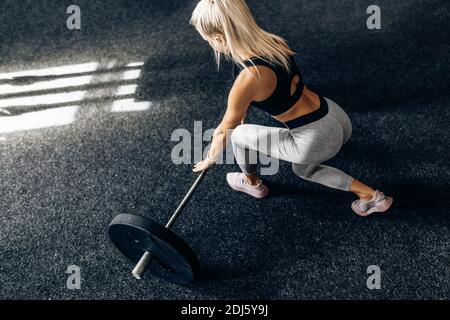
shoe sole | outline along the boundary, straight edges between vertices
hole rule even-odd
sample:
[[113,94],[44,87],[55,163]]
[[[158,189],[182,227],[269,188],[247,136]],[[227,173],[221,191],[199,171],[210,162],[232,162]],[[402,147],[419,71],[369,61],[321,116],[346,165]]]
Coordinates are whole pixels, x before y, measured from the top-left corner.
[[373,213],[377,212],[382,213],[386,212],[392,205],[393,203],[393,198],[391,197],[387,197],[384,199],[386,199],[381,206],[376,206],[364,212],[359,213],[353,209],[354,212],[360,216],[366,217]]

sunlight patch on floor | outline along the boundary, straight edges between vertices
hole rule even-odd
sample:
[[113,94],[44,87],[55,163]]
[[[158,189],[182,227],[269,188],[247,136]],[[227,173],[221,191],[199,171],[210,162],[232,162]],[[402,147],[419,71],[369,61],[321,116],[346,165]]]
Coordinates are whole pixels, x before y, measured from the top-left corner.
[[0,117],[0,133],[9,133],[19,131],[25,131],[66,125],[71,124],[74,120],[79,107],[77,106],[69,106],[67,107],[57,108],[34,112],[32,112],[21,115],[9,117]]

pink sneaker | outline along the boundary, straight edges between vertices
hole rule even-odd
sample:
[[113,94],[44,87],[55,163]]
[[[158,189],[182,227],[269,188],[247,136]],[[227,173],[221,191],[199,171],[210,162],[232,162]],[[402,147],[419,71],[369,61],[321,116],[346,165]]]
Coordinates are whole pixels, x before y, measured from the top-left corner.
[[229,185],[233,190],[246,193],[256,198],[260,199],[266,197],[268,194],[268,188],[261,182],[257,186],[253,186],[246,183],[244,179],[244,174],[239,172],[233,172],[227,174],[226,179]]
[[382,191],[376,190],[374,195],[371,200],[365,200],[359,199],[354,201],[351,206],[353,211],[357,214],[361,216],[367,216],[374,212],[384,212],[390,208],[393,202],[393,197],[385,196]]

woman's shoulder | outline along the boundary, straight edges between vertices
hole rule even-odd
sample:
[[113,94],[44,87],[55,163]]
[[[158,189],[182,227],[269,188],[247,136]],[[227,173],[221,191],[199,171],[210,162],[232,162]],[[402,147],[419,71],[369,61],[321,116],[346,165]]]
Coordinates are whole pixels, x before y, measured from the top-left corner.
[[236,78],[243,73],[248,75],[252,74],[253,75],[257,75],[262,73],[264,74],[268,72],[274,73],[274,69],[278,67],[277,66],[262,58],[258,57],[254,57],[243,61],[244,66],[239,65],[235,63],[233,66],[233,73],[235,78]]
[[277,74],[270,68],[263,66],[257,65],[259,66],[253,66],[246,68],[240,72],[239,76],[235,79],[234,87],[238,88],[249,93],[252,97],[252,101],[260,101],[264,100],[268,97],[273,93],[277,86],[278,81]]

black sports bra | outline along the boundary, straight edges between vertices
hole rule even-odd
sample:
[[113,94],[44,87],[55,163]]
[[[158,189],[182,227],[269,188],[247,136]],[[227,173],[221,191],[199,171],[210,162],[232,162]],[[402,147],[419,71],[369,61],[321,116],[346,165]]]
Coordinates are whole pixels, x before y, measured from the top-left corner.
[[[258,66],[258,65],[265,66],[273,70],[276,75],[277,79],[276,87],[272,95],[263,101],[257,102],[253,101],[250,105],[268,113],[273,116],[279,115],[287,111],[294,106],[301,97],[303,92],[304,86],[303,80],[301,76],[300,71],[296,63],[294,56],[290,56],[290,61],[292,74],[288,74],[283,68],[282,66],[277,65],[273,65],[259,58],[252,58],[243,62],[247,67]],[[291,86],[293,78],[298,75],[300,78],[295,92],[291,95]],[[242,67],[234,63],[233,74],[235,78],[238,76],[243,67]]]

